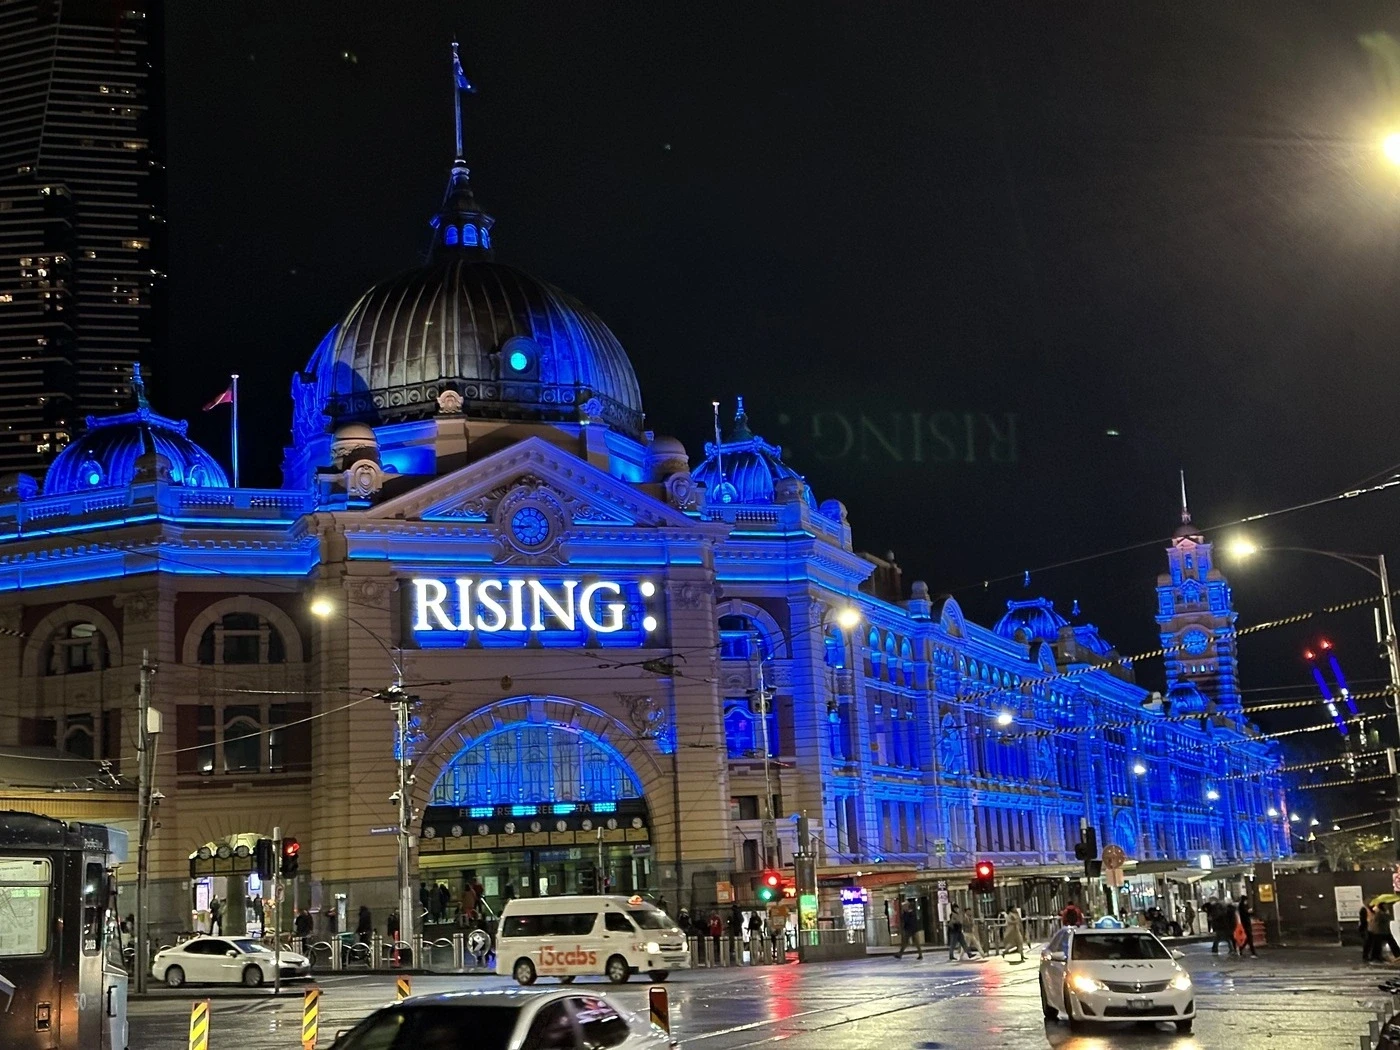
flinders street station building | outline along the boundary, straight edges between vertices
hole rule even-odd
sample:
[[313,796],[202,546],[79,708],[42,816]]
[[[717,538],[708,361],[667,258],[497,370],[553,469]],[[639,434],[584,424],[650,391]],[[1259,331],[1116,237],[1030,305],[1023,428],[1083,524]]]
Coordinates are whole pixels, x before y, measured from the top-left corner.
[[1241,707],[1230,587],[1185,508],[1155,584],[1167,689],[1151,693],[1097,631],[1040,599],[1014,602],[993,626],[969,622],[957,603],[861,551],[845,507],[763,437],[740,403],[723,438],[699,451],[653,431],[628,354],[601,319],[567,293],[496,258],[492,225],[458,160],[436,216],[429,260],[369,288],[334,324],[291,384],[293,423],[279,488],[235,487],[220,463],[149,402],[137,374],[126,412],[92,419],[42,477],[12,477],[0,501],[0,807],[135,826],[139,681],[149,660],[153,739],[152,915],[160,932],[188,930],[213,897],[257,896],[247,847],[277,827],[302,845],[297,900],[351,929],[366,904],[379,930],[396,901],[398,781],[394,712],[379,694],[398,681],[416,700],[410,723],[413,880],[460,893],[478,883],[495,910],[506,896],[574,892],[600,859],[611,887],[705,910],[732,892],[746,902],[771,835],[782,867],[797,850],[795,814],[809,817],[824,914],[842,915],[834,887],[967,878],[976,859],[992,859],[1004,884],[1079,872],[1073,853],[1084,820],[1128,856],[1130,873],[1216,873],[1289,854],[1288,815],[1275,746],[1259,738]]

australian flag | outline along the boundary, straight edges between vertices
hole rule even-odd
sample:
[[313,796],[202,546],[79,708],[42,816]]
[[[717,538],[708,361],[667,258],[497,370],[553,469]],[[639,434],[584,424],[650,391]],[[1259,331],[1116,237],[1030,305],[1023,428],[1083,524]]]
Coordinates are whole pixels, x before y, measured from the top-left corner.
[[458,52],[458,46],[454,41],[453,48],[453,65],[455,85],[458,90],[474,93],[475,88],[466,75],[461,64]]

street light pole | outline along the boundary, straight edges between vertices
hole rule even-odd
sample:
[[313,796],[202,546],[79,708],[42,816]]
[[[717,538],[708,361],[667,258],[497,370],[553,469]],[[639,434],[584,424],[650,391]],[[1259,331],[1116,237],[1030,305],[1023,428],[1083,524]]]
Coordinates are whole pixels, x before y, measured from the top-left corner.
[[762,730],[762,755],[764,782],[764,799],[762,833],[765,869],[774,866],[776,859],[776,819],[773,810],[773,800],[771,780],[769,716],[770,700],[766,686],[763,664],[764,656],[761,637],[756,636],[759,646],[758,681],[757,689]]

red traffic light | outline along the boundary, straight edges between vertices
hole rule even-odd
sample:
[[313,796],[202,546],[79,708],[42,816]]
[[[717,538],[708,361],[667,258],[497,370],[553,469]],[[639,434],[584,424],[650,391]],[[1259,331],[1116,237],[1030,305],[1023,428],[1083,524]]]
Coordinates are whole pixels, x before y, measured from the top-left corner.
[[1319,645],[1322,650],[1330,650],[1332,647],[1332,643],[1327,639],[1325,638],[1320,641]]
[[299,842],[295,839],[284,839],[282,843],[282,853],[284,857],[293,857],[298,855],[300,847]]
[[977,863],[975,870],[978,880],[986,880],[991,879],[994,875],[994,866],[991,862],[983,861]]
[[781,882],[781,877],[778,872],[770,870],[763,873],[762,880],[767,887],[775,888],[779,886]]

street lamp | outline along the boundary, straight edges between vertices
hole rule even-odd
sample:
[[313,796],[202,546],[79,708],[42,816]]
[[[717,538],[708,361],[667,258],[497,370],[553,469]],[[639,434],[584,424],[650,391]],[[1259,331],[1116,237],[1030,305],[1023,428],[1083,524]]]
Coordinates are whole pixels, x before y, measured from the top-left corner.
[[1320,825],[1320,821],[1315,817],[1310,820],[1309,827],[1315,827]]
[[1216,801],[1220,798],[1219,792],[1213,788],[1206,791],[1206,798],[1210,801]]
[[1296,812],[1292,812],[1289,816],[1290,822],[1295,823],[1300,822],[1301,818]]
[[1144,775],[1147,771],[1146,765],[1140,761],[1136,761],[1132,767],[1132,771],[1134,774],[1139,776]]
[[1010,711],[1003,710],[997,714],[995,721],[998,726],[1006,727],[1011,725],[1015,718]]
[[[389,659],[393,670],[393,684],[379,695],[393,707],[396,729],[397,789],[391,799],[398,804],[397,865],[399,897],[399,939],[411,946],[415,945],[416,911],[417,904],[410,880],[412,809],[410,789],[412,779],[409,746],[410,707],[414,700],[403,691],[402,661],[378,634],[344,610],[339,610],[334,602],[325,596],[319,596],[310,603],[310,611],[320,619],[328,620],[338,612],[346,621],[358,627],[379,645]],[[414,964],[422,965],[416,958]]]
[[859,626],[861,619],[861,615],[859,611],[856,607],[848,605],[839,610],[836,617],[837,625],[846,630],[851,630]]
[[[1380,614],[1377,619],[1377,635],[1384,648],[1389,672],[1389,701],[1395,713],[1397,729],[1397,745],[1400,745],[1400,645],[1397,636],[1385,554],[1358,554],[1292,546],[1263,548],[1246,537],[1241,536],[1233,539],[1227,547],[1235,556],[1242,559],[1266,551],[1276,551],[1313,554],[1340,561],[1366,572],[1379,582],[1381,594]],[[1400,164],[1400,131],[1386,138],[1387,155]],[[1392,837],[1400,841],[1400,809],[1391,808]],[[1394,763],[1392,750],[1392,764],[1395,768],[1397,805],[1400,805],[1400,766]],[[1393,139],[1395,155],[1390,152]]]
[[1279,815],[1278,811],[1274,806],[1270,806],[1267,811],[1267,815],[1271,818],[1275,818]]
[[1381,141],[1381,150],[1385,157],[1393,164],[1400,165],[1400,132],[1391,132],[1383,137]]

